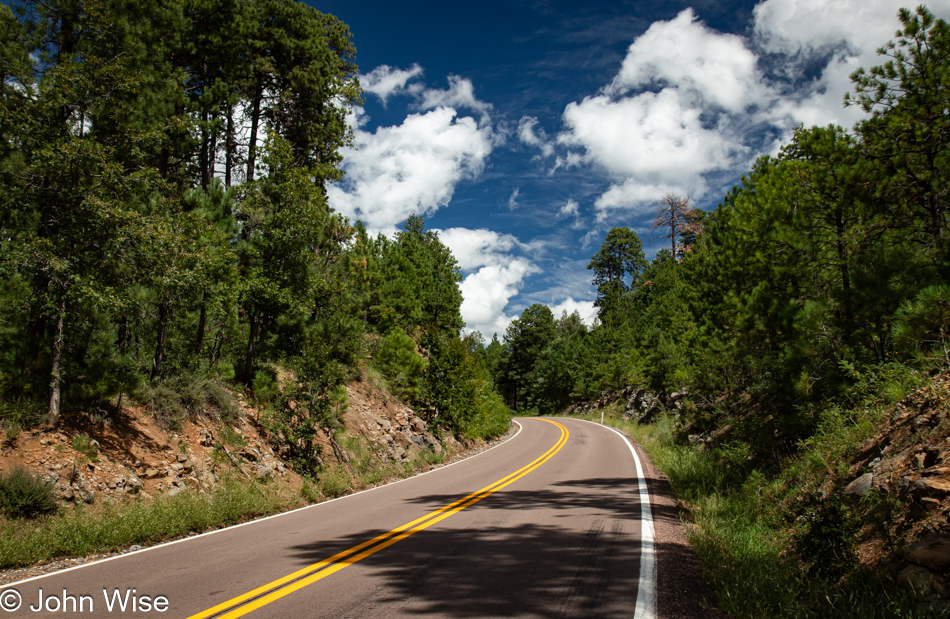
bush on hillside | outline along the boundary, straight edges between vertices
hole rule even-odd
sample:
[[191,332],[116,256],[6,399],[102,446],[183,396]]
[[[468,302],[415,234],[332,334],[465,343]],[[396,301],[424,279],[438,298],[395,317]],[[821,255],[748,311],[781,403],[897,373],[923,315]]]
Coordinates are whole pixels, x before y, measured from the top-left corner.
[[42,514],[57,511],[57,502],[52,484],[43,480],[38,476],[19,466],[15,466],[6,473],[0,473],[0,512],[11,518],[31,518]]

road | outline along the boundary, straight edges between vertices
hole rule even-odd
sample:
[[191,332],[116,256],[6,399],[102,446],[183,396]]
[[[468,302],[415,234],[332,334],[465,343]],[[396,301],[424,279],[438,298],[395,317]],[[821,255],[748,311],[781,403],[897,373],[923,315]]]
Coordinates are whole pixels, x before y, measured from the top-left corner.
[[339,618],[424,616],[447,617],[653,617],[652,523],[646,519],[634,455],[624,438],[608,428],[579,420],[520,419],[521,431],[509,441],[474,457],[401,482],[250,523],[11,585],[0,602],[12,603],[11,588],[20,594],[23,606],[0,617],[57,617],[74,614],[99,617],[262,618],[318,617]]

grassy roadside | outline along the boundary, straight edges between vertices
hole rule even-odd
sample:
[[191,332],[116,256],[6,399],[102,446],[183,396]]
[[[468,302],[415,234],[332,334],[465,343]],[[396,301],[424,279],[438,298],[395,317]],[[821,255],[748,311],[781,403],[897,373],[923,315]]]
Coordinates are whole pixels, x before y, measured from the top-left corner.
[[[734,617],[834,617],[877,618],[934,616],[914,600],[900,594],[890,576],[858,563],[854,544],[862,530],[867,531],[869,517],[887,521],[890,506],[883,504],[885,499],[872,493],[856,506],[837,502],[840,496],[823,502],[815,499],[829,466],[847,466],[846,452],[873,428],[880,408],[870,407],[843,415],[828,414],[822,430],[797,456],[784,463],[781,470],[768,475],[728,464],[721,453],[675,442],[671,418],[662,418],[657,424],[641,426],[621,419],[618,411],[608,409],[604,422],[628,433],[642,444],[655,464],[668,476],[676,498],[688,515],[688,538],[703,567],[704,576],[722,611]],[[854,512],[867,515],[864,521],[854,518]]]
[[397,464],[380,459],[358,439],[344,439],[344,445],[352,455],[349,464],[331,466],[314,481],[306,480],[299,493],[274,481],[266,483],[230,477],[207,493],[184,491],[174,496],[160,496],[150,501],[136,497],[111,504],[79,505],[60,508],[57,513],[33,519],[0,518],[0,568],[16,568],[41,564],[60,557],[81,557],[96,553],[121,551],[132,545],[152,545],[190,534],[200,533],[330,499],[388,481],[407,477],[443,460],[443,456],[429,451],[420,452],[409,463]]

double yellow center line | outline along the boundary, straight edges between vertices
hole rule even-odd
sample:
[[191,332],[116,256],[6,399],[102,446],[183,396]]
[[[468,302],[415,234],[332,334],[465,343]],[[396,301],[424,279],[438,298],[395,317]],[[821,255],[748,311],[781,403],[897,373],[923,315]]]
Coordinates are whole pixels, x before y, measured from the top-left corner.
[[530,473],[554,456],[565,444],[569,435],[567,428],[560,423],[544,419],[560,428],[561,434],[557,443],[546,452],[526,466],[483,488],[426,515],[302,569],[194,615],[187,619],[232,619],[240,617],[333,574],[426,528],[443,520],[489,496]]

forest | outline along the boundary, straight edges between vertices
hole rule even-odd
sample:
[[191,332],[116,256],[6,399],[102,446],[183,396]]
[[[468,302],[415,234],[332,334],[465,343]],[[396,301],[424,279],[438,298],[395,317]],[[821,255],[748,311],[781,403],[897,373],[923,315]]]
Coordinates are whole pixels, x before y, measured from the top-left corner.
[[313,433],[338,423],[342,384],[366,371],[382,377],[395,396],[413,404],[435,424],[467,436],[492,436],[505,430],[510,412],[548,415],[627,384],[689,394],[679,412],[684,436],[729,428],[729,449],[754,461],[791,450],[815,431],[822,407],[849,397],[860,378],[876,372],[934,372],[950,368],[948,180],[950,29],[924,9],[902,12],[899,36],[882,49],[883,65],[853,73],[853,93],[844,104],[864,108],[869,117],[853,127],[801,127],[775,157],[762,157],[713,211],[693,210],[687,198],[668,195],[658,205],[655,234],[670,243],[648,262],[637,231],[614,227],[590,263],[599,316],[593,326],[535,303],[488,343],[477,331],[462,338],[460,271],[451,251],[415,216],[393,238],[370,236],[360,222],[348,221],[328,207],[324,188],[342,178],[340,149],[352,141],[347,109],[361,100],[355,49],[345,23],[292,0],[177,0],[159,5],[121,0],[23,0],[0,7],[2,92],[0,110],[0,414],[6,427],[53,426],[75,410],[110,416],[134,400],[170,424],[223,395],[221,384],[243,385],[273,408],[271,423],[304,469],[314,461]]
[[338,426],[345,382],[366,371],[378,377],[436,426],[466,437],[494,436],[506,430],[510,416],[472,346],[461,341],[459,269],[448,248],[414,216],[394,238],[371,238],[361,224],[348,221],[328,208],[324,188],[342,177],[340,149],[353,139],[345,117],[361,97],[354,47],[346,24],[294,0],[179,0],[157,3],[128,0],[26,0],[0,6],[0,282],[0,416],[8,433],[39,424],[56,428],[63,416],[81,413],[102,417],[119,414],[127,403],[142,403],[169,427],[228,396],[224,384],[247,388],[271,410],[268,423],[302,474],[315,468],[314,433]]
[[792,450],[816,431],[823,408],[854,396],[853,387],[868,376],[941,372],[950,369],[950,239],[948,235],[950,157],[950,28],[923,8],[901,12],[899,36],[881,49],[882,65],[852,74],[853,91],[844,104],[863,108],[869,117],[853,127],[801,127],[775,157],[762,157],[713,211],[692,210],[686,197],[665,196],[658,206],[655,233],[669,244],[647,262],[639,235],[625,226],[613,228],[589,265],[597,291],[598,323],[588,329],[576,315],[556,317],[545,305],[531,305],[510,326],[502,341],[491,341],[482,353],[506,402],[516,410],[553,414],[578,401],[595,399],[605,390],[639,384],[663,393],[689,393],[678,414],[683,434],[705,435],[724,430],[724,450],[759,465]]

